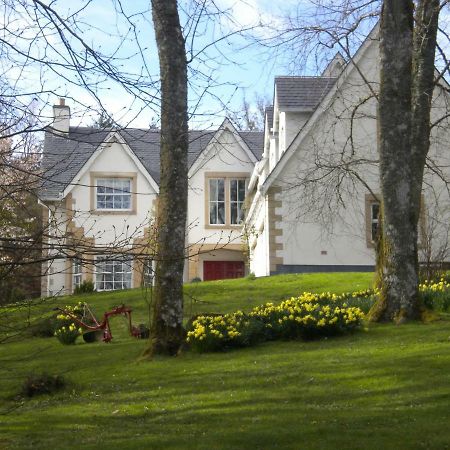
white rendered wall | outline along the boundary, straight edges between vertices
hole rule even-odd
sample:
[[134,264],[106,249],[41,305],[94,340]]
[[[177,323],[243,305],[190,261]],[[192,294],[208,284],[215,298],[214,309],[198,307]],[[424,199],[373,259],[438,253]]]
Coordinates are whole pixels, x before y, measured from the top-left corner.
[[261,197],[254,215],[249,223],[249,227],[253,229],[253,232],[250,239],[250,246],[251,250],[250,255],[250,261],[249,270],[258,277],[262,276],[266,276],[270,274],[269,256],[268,233],[267,234],[268,227],[266,201],[264,197]]
[[[153,211],[153,204],[156,194],[143,172],[139,168],[121,144],[113,143],[102,151],[71,191],[72,199],[73,221],[76,227],[83,227],[85,238],[93,238],[96,246],[106,246],[112,248],[131,248],[134,239],[143,236],[144,228],[149,226],[149,222]],[[137,185],[136,194],[136,213],[124,212],[120,214],[103,214],[91,209],[91,201],[92,191],[96,189],[91,183],[91,172],[107,173],[111,176],[120,176],[125,173],[135,173]],[[48,269],[48,280],[47,295],[57,295],[70,294],[66,282],[66,259],[54,259]],[[66,211],[66,202],[64,199],[58,207],[52,208],[56,230],[53,226],[50,231],[57,236],[64,236],[68,223]],[[59,238],[57,242],[62,243]]]
[[224,227],[220,225],[214,226],[209,225],[206,221],[207,215],[205,197],[205,181],[208,173],[231,174],[247,174],[249,180],[254,166],[254,165],[247,154],[240,145],[233,134],[225,130],[219,142],[214,144],[205,155],[200,156],[198,163],[198,170],[191,174],[189,180],[188,203],[188,229],[187,236],[189,245],[202,244],[214,244],[220,247],[229,244],[242,244],[242,231],[240,227],[231,228]]
[[[72,189],[73,208],[75,212],[74,220],[77,227],[84,227],[85,236],[95,238],[95,245],[109,245],[117,242],[124,246],[128,242],[131,247],[132,240],[143,235],[144,228],[148,226],[156,193],[130,156],[119,143],[114,143],[110,146],[105,148],[95,160],[87,172],[83,175],[78,184]],[[105,214],[91,209],[91,190],[95,189],[91,184],[91,172],[109,173],[120,177],[122,173],[137,173],[136,212],[132,214],[125,211],[121,214]]]
[[[366,185],[375,193],[379,194],[376,116],[376,103],[371,91],[357,70],[353,70],[339,87],[331,104],[320,106],[316,114],[320,113],[320,117],[298,145],[295,153],[276,179],[276,184],[283,188],[281,213],[283,234],[275,239],[284,246],[275,256],[283,256],[284,265],[331,265],[335,266],[350,265],[375,265],[374,249],[366,242],[365,196],[370,192]],[[425,174],[424,192],[425,209],[429,212],[431,206],[435,206],[437,221],[433,246],[435,250],[448,246],[448,231],[450,220],[450,205],[448,192],[440,177],[428,170]],[[340,184],[341,203],[337,201],[336,179],[329,178],[327,183],[320,185],[315,184],[308,188],[304,182],[310,176],[317,161],[323,163],[324,168],[342,163],[342,159],[349,161],[365,161],[353,167],[365,183],[355,182],[349,177],[343,177]],[[441,126],[434,129],[431,141],[430,157],[437,162],[444,179],[449,179],[450,127],[447,119]],[[374,91],[378,91],[378,47],[376,41],[369,45],[359,64],[359,68],[370,81]],[[432,117],[441,117],[445,114],[448,99],[438,90],[435,94]],[[259,254],[256,246],[251,263],[251,270],[258,274],[262,272],[262,265],[257,259]],[[263,232],[268,240],[268,228]],[[356,110],[354,105],[360,105]]]

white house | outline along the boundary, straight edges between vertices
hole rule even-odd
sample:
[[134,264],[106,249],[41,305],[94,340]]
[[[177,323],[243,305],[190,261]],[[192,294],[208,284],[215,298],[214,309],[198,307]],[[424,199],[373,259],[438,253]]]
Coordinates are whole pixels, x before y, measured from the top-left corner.
[[[377,108],[376,94],[379,87],[378,64],[379,60],[377,28],[370,35],[348,63],[338,54],[320,77],[276,77],[275,82],[273,107],[266,111],[263,157],[256,165],[249,184],[250,205],[246,220],[246,226],[250,239],[250,270],[258,276],[289,272],[366,271],[373,270],[375,262],[374,243],[378,221],[379,197],[376,112]],[[449,260],[450,197],[447,184],[450,178],[450,130],[448,118],[449,95],[438,85],[434,93],[432,117],[436,124],[432,130],[431,146],[424,182],[421,227],[421,259],[439,258]]]
[[[104,130],[82,127],[70,127],[70,111],[63,101],[54,108],[55,119],[52,128],[46,132],[43,156],[43,171],[45,182],[39,197],[44,207],[44,220],[48,222],[49,238],[46,246],[49,262],[44,264],[42,295],[70,294],[75,287],[85,280],[94,281],[97,291],[139,287],[151,273],[153,250],[152,233],[159,187],[159,131],[138,129]],[[227,119],[216,131],[191,131],[189,135],[189,182],[185,281],[198,277],[205,280],[244,276],[245,270],[242,236],[243,206],[247,184],[262,147],[262,132],[238,132]]]
[[[267,109],[264,132],[240,132],[227,119],[217,131],[190,131],[188,213],[185,282],[196,278],[208,280],[243,276],[248,269],[260,277],[277,273],[324,271],[372,271],[375,263],[374,240],[378,224],[379,196],[376,116],[378,84],[378,42],[375,28],[348,64],[339,53],[319,77],[275,77],[273,107]],[[141,286],[150,275],[153,253],[153,222],[159,182],[159,131],[141,129],[105,130],[70,126],[70,109],[62,104],[54,107],[53,131],[46,132],[43,162],[45,184],[40,194],[49,226],[49,262],[45,266],[43,295],[69,293],[84,280],[93,280],[98,291]],[[449,96],[442,87],[436,86],[433,102],[431,147],[424,180],[420,244],[422,260],[437,259],[449,261],[450,200],[448,186],[450,175],[450,150]],[[244,264],[249,254],[249,269]]]

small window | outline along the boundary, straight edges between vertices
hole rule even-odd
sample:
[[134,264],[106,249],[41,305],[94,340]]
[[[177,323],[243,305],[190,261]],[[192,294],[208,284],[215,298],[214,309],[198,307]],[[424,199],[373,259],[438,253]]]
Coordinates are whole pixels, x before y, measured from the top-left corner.
[[149,258],[145,260],[144,259],[143,266],[142,281],[142,285],[145,287],[151,287],[153,284],[154,273],[153,268],[153,261]]
[[236,225],[242,223],[243,217],[243,207],[245,199],[246,188],[245,184],[245,179],[230,179],[230,200],[231,220],[231,224]]
[[80,286],[82,283],[82,263],[81,259],[77,258],[75,258],[74,260],[73,258],[72,271],[73,280],[72,282],[73,288],[75,291],[75,288]]
[[209,179],[209,218],[210,224],[225,224],[225,179],[222,178],[218,179]]
[[121,178],[102,178],[96,180],[96,209],[101,210],[131,210],[131,179]]
[[376,242],[377,240],[379,225],[380,204],[377,202],[373,202],[370,204],[371,218],[370,216],[371,232],[371,236],[372,242]]
[[131,288],[132,270],[132,260],[128,257],[118,257],[102,256],[96,258],[95,268],[96,270],[96,287],[97,291],[104,291],[126,289]]

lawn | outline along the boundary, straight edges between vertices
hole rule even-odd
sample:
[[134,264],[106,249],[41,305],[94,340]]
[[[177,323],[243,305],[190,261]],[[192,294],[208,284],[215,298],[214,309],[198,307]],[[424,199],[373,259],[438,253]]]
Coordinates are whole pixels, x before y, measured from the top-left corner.
[[[158,358],[150,362],[139,359],[147,342],[127,338],[121,319],[115,319],[112,329],[117,332],[112,343],[79,344],[63,347],[55,339],[29,338],[0,345],[0,359],[2,363],[0,391],[0,448],[13,449],[148,449],[272,449],[443,449],[450,448],[450,339],[450,319],[444,315],[442,320],[425,325],[416,323],[401,326],[371,325],[368,330],[344,337],[308,342],[271,342],[254,347],[225,353],[199,354],[187,352],[176,358]],[[254,306],[268,300],[280,300],[305,290],[341,292],[369,287],[371,277],[367,274],[332,274],[322,275],[285,276],[258,280],[240,280],[187,286],[187,292],[197,300],[191,308],[195,311],[226,311]],[[24,399],[16,396],[27,374],[44,371],[63,374],[70,383],[68,389],[54,395]],[[88,299],[97,309],[123,302],[134,305],[139,320],[146,315],[139,290],[118,293],[93,295]]]

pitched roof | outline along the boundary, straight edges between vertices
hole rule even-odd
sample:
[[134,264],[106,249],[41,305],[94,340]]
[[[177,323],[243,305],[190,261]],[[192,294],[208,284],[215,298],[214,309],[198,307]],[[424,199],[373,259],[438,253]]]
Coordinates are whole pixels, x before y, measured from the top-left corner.
[[275,80],[276,95],[279,109],[284,110],[288,109],[295,110],[314,110],[325,96],[330,90],[334,84],[337,78],[330,77],[277,76]]
[[267,122],[269,130],[273,127],[273,121],[274,109],[273,105],[271,106],[266,107],[265,111],[265,115],[267,119]]
[[[42,200],[56,199],[61,192],[67,187],[95,151],[105,140],[112,130],[100,130],[90,127],[71,127],[67,136],[62,136],[47,132],[45,138],[42,165],[44,176],[44,182],[40,194]],[[160,130],[136,129],[125,129],[118,131],[122,137],[155,181],[159,184],[160,174]],[[189,134],[188,164],[189,168],[206,147],[217,131],[191,130]],[[245,131],[238,133],[259,161],[263,150],[263,133]]]

